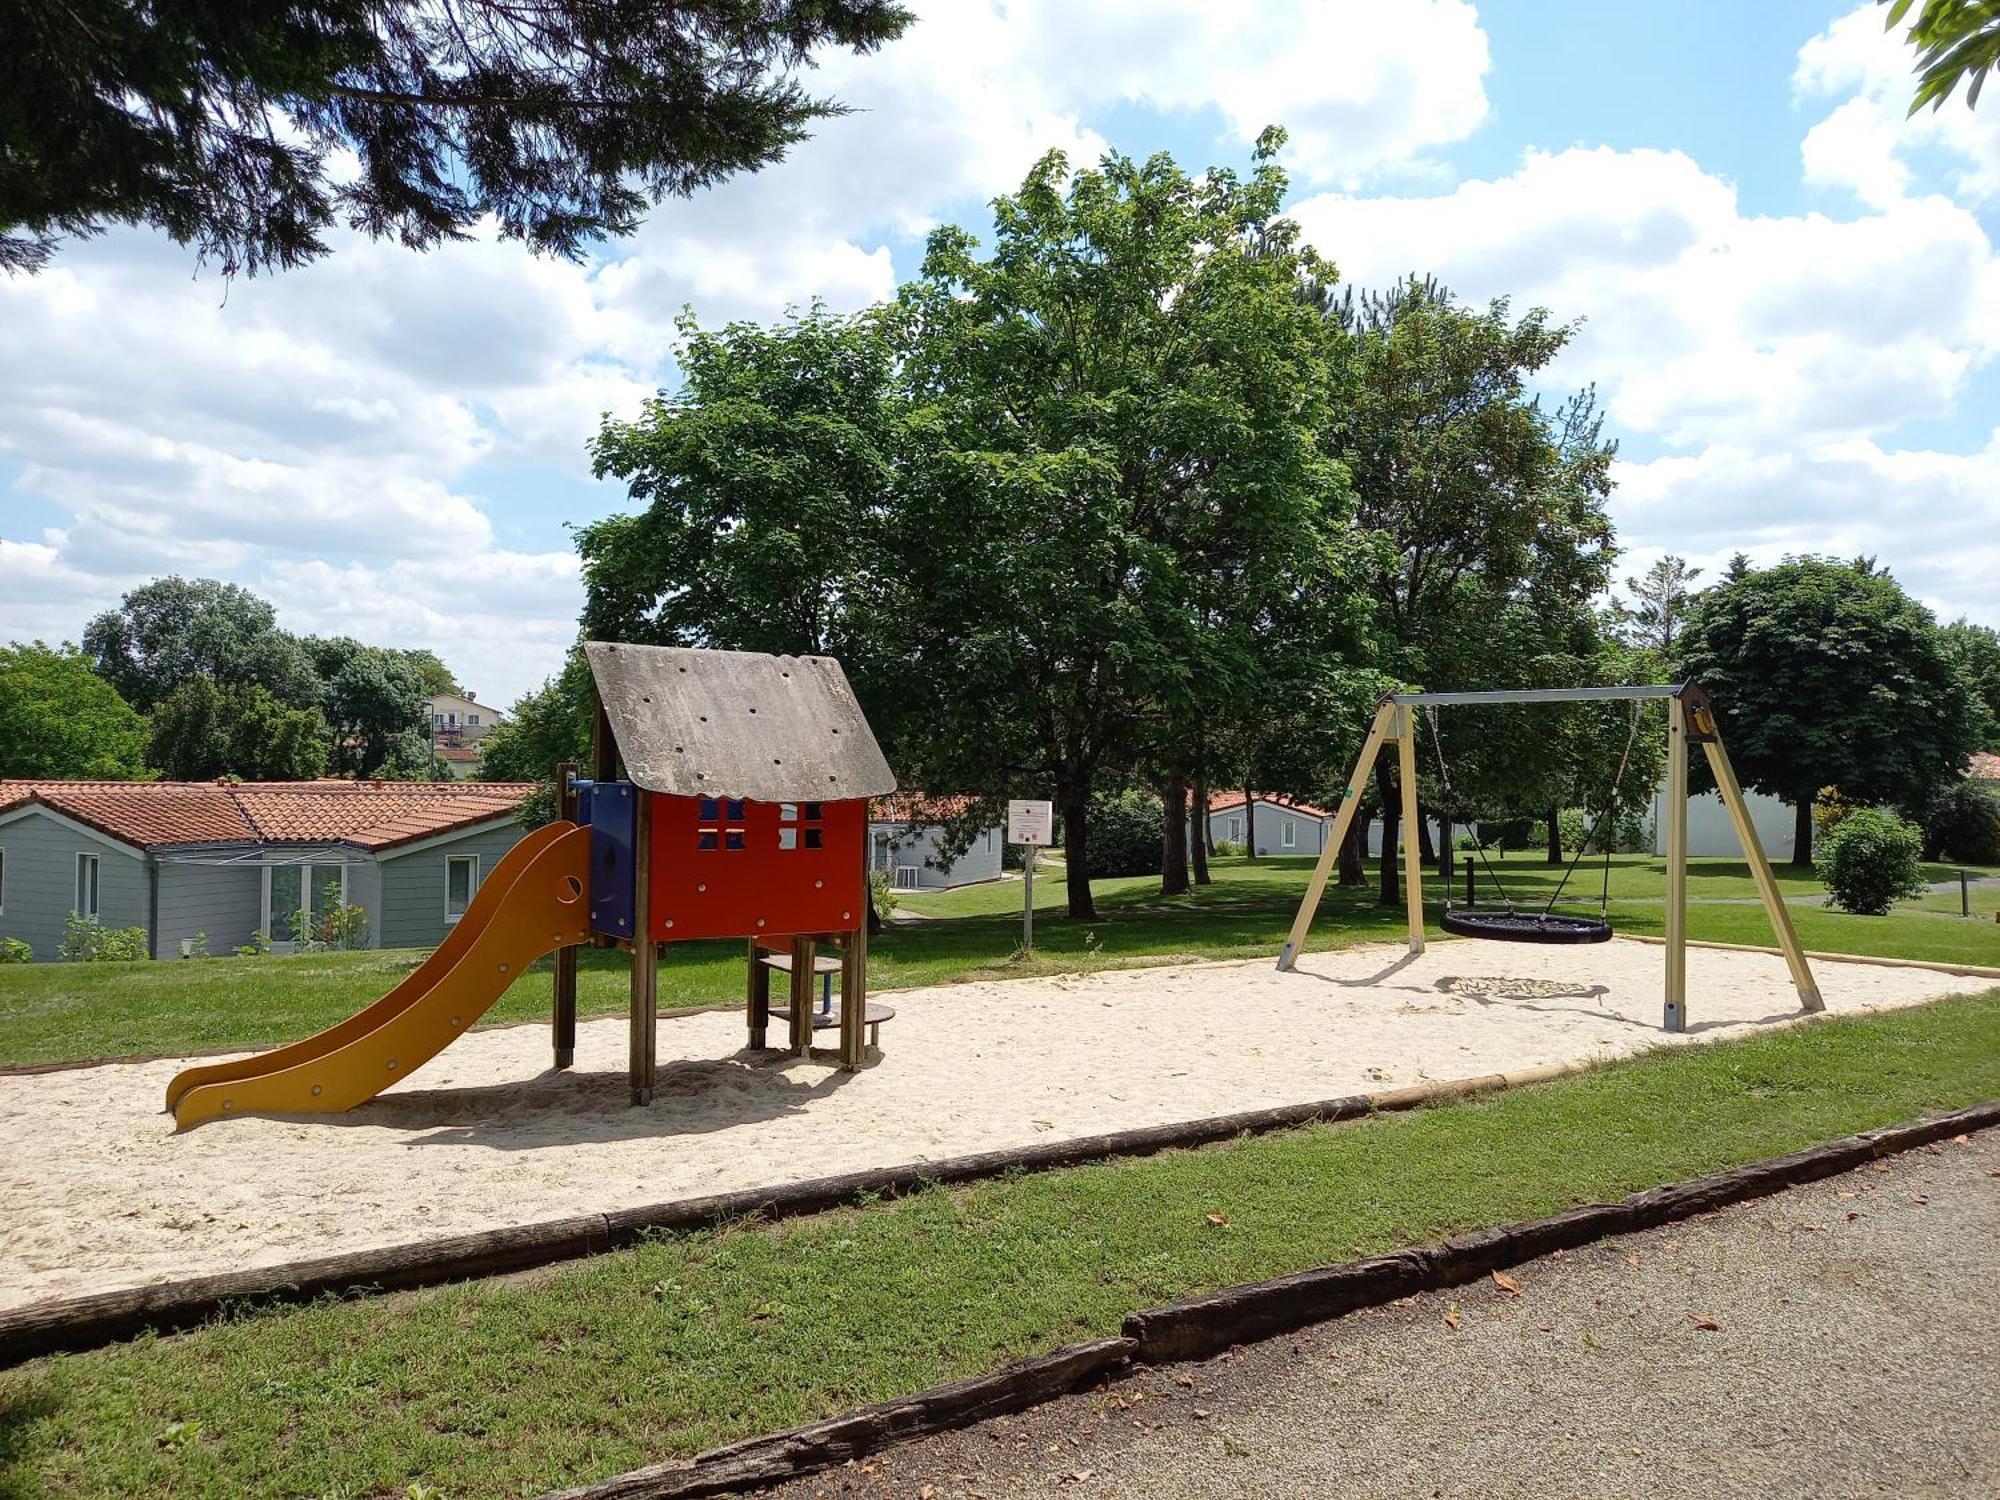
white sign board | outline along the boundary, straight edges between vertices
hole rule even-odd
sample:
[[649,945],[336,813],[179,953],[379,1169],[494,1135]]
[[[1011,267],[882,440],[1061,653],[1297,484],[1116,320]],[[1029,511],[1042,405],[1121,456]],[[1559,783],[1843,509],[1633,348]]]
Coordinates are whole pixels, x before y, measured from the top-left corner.
[[1048,846],[1052,840],[1052,802],[1044,800],[1010,800],[1008,806],[1007,841],[1019,845]]

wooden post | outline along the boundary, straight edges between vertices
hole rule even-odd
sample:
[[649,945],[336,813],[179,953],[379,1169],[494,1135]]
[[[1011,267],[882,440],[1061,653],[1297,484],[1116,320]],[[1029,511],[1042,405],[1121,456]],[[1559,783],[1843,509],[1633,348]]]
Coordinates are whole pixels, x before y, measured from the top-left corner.
[[791,951],[792,971],[790,976],[791,1040],[792,1051],[801,1058],[810,1055],[814,1006],[816,942],[810,934],[792,938]]
[[650,914],[650,862],[651,794],[635,790],[634,863],[634,931],[631,950],[629,1077],[633,1105],[650,1104],[655,1081],[657,1029],[657,987],[660,947],[652,935]]
[[1425,948],[1421,849],[1422,833],[1417,780],[1416,754],[1415,707],[1404,705],[1398,717],[1398,758],[1403,828],[1402,837],[1409,953],[1420,955]]
[[1293,970],[1331,871],[1355,818],[1359,803],[1384,740],[1394,720],[1395,706],[1385,700],[1378,706],[1375,718],[1342,796],[1333,827],[1317,861],[1304,896],[1276,965],[1281,972]]
[[865,1054],[867,997],[866,976],[867,950],[867,931],[865,922],[858,925],[847,937],[842,957],[840,1053],[842,1070],[853,1072],[861,1067]]
[[1686,922],[1688,761],[1686,712],[1680,699],[1674,698],[1667,701],[1668,734],[1667,859],[1665,983],[1663,1026],[1667,1032],[1682,1032],[1686,1025]]
[[[559,1070],[573,1066],[576,1040],[577,1005],[577,947],[572,944],[559,948],[554,955],[552,1029],[553,1067]],[[578,816],[578,796],[574,783],[577,766],[571,760],[557,764],[555,773],[558,792],[558,812],[560,820],[574,824]]]
[[748,1036],[747,1046],[752,1049],[766,1049],[770,1003],[770,969],[763,961],[763,952],[754,938],[747,941],[748,969],[746,1001]]
[[1734,828],[1803,1007],[1808,1012],[1821,1012],[1825,1007],[1759,837],[1750,816],[1732,766],[1712,722],[1698,726],[1706,730],[1701,745]]

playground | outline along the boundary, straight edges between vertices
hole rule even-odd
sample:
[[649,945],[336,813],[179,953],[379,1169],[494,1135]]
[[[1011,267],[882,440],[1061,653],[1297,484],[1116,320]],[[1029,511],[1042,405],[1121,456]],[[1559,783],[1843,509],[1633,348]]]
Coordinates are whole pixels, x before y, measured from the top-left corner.
[[[0,1182],[0,1210],[11,1226],[0,1306],[24,1303],[859,1170],[1551,1064],[1604,1062],[1660,1046],[1742,1037],[1789,1023],[1800,1011],[1785,961],[1778,955],[1689,947],[1687,1031],[1660,1029],[1661,945],[1617,939],[1585,947],[1445,941],[1416,956],[1386,944],[1305,954],[1288,974],[1265,958],[897,991],[897,1018],[859,1072],[842,1071],[837,1051],[747,1050],[739,1008],[662,1018],[652,1104],[628,1106],[629,1024],[620,1017],[578,1023],[573,1068],[551,1069],[547,1026],[515,1025],[465,1035],[421,1072],[340,1116],[231,1118],[179,1133],[159,1106],[174,1060],[0,1077],[0,1151],[18,1167]],[[1814,968],[1828,1011],[1845,1015],[1910,1006],[1991,983],[1934,969],[1818,960]]]

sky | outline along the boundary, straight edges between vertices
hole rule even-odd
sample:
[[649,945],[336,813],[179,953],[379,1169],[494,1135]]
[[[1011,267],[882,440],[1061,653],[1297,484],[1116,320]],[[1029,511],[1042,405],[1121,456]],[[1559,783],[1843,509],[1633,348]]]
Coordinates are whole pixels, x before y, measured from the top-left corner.
[[1738,550],[1763,563],[1799,551],[1875,556],[1942,617],[2000,621],[2000,100],[1907,118],[1911,58],[1871,2],[1692,0],[1669,6],[1572,0],[1275,0],[917,0],[918,25],[875,56],[822,55],[813,86],[854,106],[773,168],[655,210],[639,232],[574,265],[485,238],[424,254],[337,234],[334,254],[304,270],[228,282],[159,234],[124,229],[66,247],[40,276],[0,278],[0,639],[70,640],[125,591],[165,572],[232,579],[272,599],[286,628],[436,650],[480,699],[503,707],[558,669],[582,595],[569,528],[628,507],[623,488],[591,478],[586,445],[600,423],[675,385],[674,319],[770,319],[816,300],[847,310],[887,296],[916,269],[926,232],[944,222],[987,227],[989,203],[1051,147],[1087,162],[1109,150],[1241,168],[1267,123],[1289,130],[1290,212],[1345,279],[1367,288],[1428,271],[1467,299],[1546,307],[1579,330],[1545,380],[1552,396],[1594,383],[1621,448],[1612,507],[1628,574],[1673,551],[1714,573]]

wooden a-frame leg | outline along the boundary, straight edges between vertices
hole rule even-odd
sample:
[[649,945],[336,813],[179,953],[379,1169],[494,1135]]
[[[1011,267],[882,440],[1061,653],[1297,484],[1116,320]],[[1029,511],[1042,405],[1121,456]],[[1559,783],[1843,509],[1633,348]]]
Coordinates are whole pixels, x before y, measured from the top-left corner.
[[1400,711],[1398,725],[1398,761],[1401,786],[1403,858],[1409,953],[1420,955],[1425,948],[1421,850],[1421,833],[1416,760],[1415,707],[1405,704]]
[[1667,701],[1668,724],[1667,869],[1665,924],[1665,990],[1663,1028],[1670,1033],[1684,1031],[1686,1023],[1686,921],[1688,761],[1686,709],[1676,697]]
[[1730,817],[1753,878],[1805,1012],[1821,1012],[1824,1005],[1791,919],[1742,795],[1741,789],[1718,734],[1702,741],[1707,762]]
[[1333,827],[1322,849],[1277,964],[1279,971],[1293,970],[1332,869],[1357,814],[1360,800],[1397,710],[1394,704],[1381,702],[1354,769],[1344,789]]

